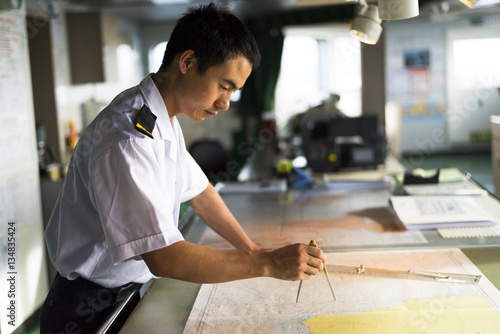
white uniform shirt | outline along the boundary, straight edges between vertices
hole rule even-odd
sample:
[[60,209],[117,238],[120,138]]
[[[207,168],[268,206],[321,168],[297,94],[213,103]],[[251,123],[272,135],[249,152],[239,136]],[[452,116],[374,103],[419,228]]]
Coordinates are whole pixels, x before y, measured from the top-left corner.
[[[186,149],[181,129],[175,117],[171,123],[165,105],[152,79],[149,75],[139,85],[120,94],[103,110],[83,133],[73,154],[65,181],[46,230],[45,236],[51,260],[61,275],[73,280],[79,276],[106,287],[116,287],[132,282],[143,283],[154,277],[139,254],[165,247],[183,239],[178,227],[179,204],[200,194],[208,185],[208,180]],[[133,125],[138,112],[145,104],[157,118],[151,138],[138,131]]]

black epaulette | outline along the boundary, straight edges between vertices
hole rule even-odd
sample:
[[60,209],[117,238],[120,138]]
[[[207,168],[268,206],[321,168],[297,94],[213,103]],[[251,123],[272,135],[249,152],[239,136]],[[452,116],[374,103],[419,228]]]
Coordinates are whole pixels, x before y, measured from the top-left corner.
[[155,126],[155,123],[157,118],[151,111],[147,105],[143,105],[136,118],[135,123],[135,127],[137,130],[151,138],[153,138],[153,137],[152,133]]

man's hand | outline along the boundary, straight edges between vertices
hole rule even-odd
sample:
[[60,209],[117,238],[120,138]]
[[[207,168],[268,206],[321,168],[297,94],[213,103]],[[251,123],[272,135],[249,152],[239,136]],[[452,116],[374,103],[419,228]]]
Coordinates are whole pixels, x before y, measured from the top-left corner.
[[273,266],[271,276],[277,278],[287,280],[302,280],[310,278],[312,274],[315,275],[322,271],[323,267],[326,263],[326,257],[321,249],[303,244],[294,244],[277,249],[270,252],[272,256]]

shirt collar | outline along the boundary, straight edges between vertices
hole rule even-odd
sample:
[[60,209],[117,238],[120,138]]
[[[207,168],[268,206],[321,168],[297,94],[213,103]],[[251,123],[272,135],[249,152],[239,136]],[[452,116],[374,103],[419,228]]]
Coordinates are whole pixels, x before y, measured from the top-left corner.
[[169,117],[168,112],[162,97],[155,84],[152,78],[152,73],[147,76],[141,81],[140,86],[142,92],[145,98],[146,103],[154,115],[157,116],[156,123],[156,129],[159,134],[160,139],[167,140],[171,140],[174,134],[174,129],[172,128],[172,124]]

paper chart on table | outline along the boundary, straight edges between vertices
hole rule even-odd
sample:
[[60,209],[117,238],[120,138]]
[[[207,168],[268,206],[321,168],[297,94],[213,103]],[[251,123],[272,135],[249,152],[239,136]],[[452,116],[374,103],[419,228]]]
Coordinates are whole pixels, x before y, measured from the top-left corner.
[[[269,278],[260,278],[202,286],[183,333],[217,333],[328,333],[338,329],[343,333],[396,333],[408,332],[445,333],[466,333],[470,332],[493,333],[500,327],[500,292],[483,276],[478,285],[430,282],[376,277],[367,277],[329,273],[338,299],[333,302],[325,276],[321,274],[303,282],[299,303],[294,303],[299,283]],[[327,253],[328,262],[332,264],[374,267],[390,269],[412,269],[424,271],[470,274],[477,275],[481,273],[459,249],[441,249],[437,250],[411,250]],[[443,326],[443,318],[447,324],[454,319],[468,323],[458,332],[454,326]],[[352,331],[344,331],[347,326]]]
[[[252,240],[262,247],[267,248],[272,248],[298,242],[305,242],[314,238],[322,249],[341,247],[400,245],[424,244],[428,241],[420,231],[406,231],[401,228],[398,221],[388,207],[387,203],[390,193],[386,191],[363,192],[362,197],[356,192],[339,195],[327,191],[319,194],[312,192],[301,193],[259,194],[233,194],[223,197],[226,203]],[[199,243],[203,245],[223,249],[234,249],[229,243],[210,229],[206,229]]]

